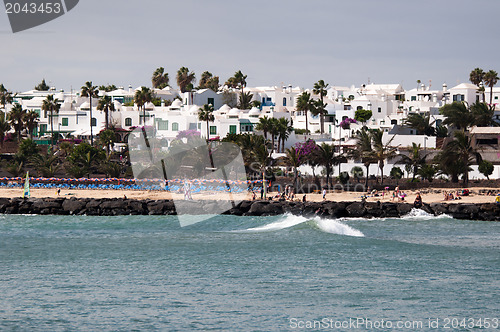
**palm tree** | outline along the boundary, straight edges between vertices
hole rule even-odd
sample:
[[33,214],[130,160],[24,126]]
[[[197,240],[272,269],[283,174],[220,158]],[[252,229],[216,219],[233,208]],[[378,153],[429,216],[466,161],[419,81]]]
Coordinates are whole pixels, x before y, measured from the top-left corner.
[[490,87],[490,105],[492,104],[493,98],[493,88],[497,83],[499,79],[498,74],[497,72],[493,70],[489,70],[484,76],[484,80],[487,86]]
[[257,164],[262,175],[264,194],[264,199],[267,194],[266,176],[266,171],[271,162],[271,153],[269,152],[268,145],[269,141],[262,138],[262,136],[255,136],[256,140],[255,141],[254,146],[252,146],[252,150],[251,154],[256,164]]
[[475,103],[471,105],[469,109],[474,120],[472,125],[480,127],[493,126],[498,126],[498,123],[493,119],[495,110],[495,105],[489,105],[483,102],[479,103]]
[[309,92],[303,92],[298,98],[296,108],[297,112],[304,112],[305,116],[306,124],[306,134],[309,133],[308,127],[308,123],[307,114],[314,106]]
[[[97,98],[99,93],[98,87],[92,85],[92,81],[87,81],[84,86],[81,87],[81,96],[83,97],[87,97],[89,98],[90,108],[90,125],[91,141],[91,145],[93,145],[93,133],[92,118],[93,120],[92,113],[92,98]],[[51,122],[51,127],[52,125],[52,120]]]
[[112,130],[107,129],[102,131],[99,134],[99,141],[103,147],[104,146],[105,146],[107,155],[109,158],[110,152],[110,147],[114,146],[113,145],[116,140],[116,136],[114,131]]
[[318,164],[324,167],[325,168],[326,178],[326,182],[328,186],[330,183],[330,175],[332,172],[336,160],[334,156],[335,150],[334,146],[330,144],[322,143],[319,147],[318,151],[317,151],[316,155],[318,159]]
[[479,164],[482,160],[481,155],[476,148],[474,148],[472,144],[472,140],[464,131],[458,131],[454,133],[455,139],[447,144],[443,150],[443,154],[445,159],[457,159],[462,166],[462,170],[464,185],[467,186],[468,184],[470,166],[475,162]]
[[240,71],[242,70],[238,70],[235,74],[226,81],[225,85],[229,86],[229,87],[241,89],[241,93],[242,95],[244,91],[244,87],[246,87],[247,83],[246,81],[247,75],[245,75]]
[[142,107],[143,114],[142,117],[142,122],[144,126],[145,124],[146,115],[145,112],[145,104],[152,101],[154,99],[153,92],[149,88],[142,86],[140,90],[136,90],[134,97],[134,101],[137,105],[140,113]]
[[20,104],[16,103],[11,110],[8,116],[9,121],[11,126],[14,128],[17,139],[19,143],[21,140],[21,132],[23,128],[26,111],[27,110],[24,110]]
[[208,142],[210,137],[209,122],[213,122],[215,119],[214,114],[213,116],[214,109],[213,105],[209,104],[204,104],[202,108],[199,109],[198,117],[199,121],[206,121],[207,130],[207,134],[206,138]]
[[58,163],[58,157],[56,154],[49,153],[45,154],[36,154],[34,160],[34,164],[35,168],[41,176],[48,178],[53,177],[60,167]]
[[326,105],[323,101],[324,96],[326,95],[329,84],[325,84],[324,80],[320,80],[314,84],[313,91],[314,94],[319,95],[319,99],[316,105],[316,110],[318,110],[320,117],[320,133],[323,134],[324,132],[324,115],[326,111],[325,107]]
[[101,111],[104,111],[105,115],[105,129],[108,130],[109,128],[109,114],[110,110],[111,112],[115,111],[114,102],[113,102],[111,97],[106,95],[100,98],[98,104],[97,109]]
[[363,177],[363,170],[362,168],[358,166],[354,166],[351,170],[350,172],[354,179],[355,178],[359,184],[360,181],[358,180]]
[[259,131],[263,131],[264,137],[266,140],[267,138],[267,133],[270,131],[271,127],[271,120],[269,117],[265,116],[260,118],[259,117],[259,121],[256,126],[255,129]]
[[354,137],[356,141],[355,148],[350,150],[349,155],[351,157],[358,160],[361,160],[363,164],[366,168],[366,172],[365,187],[368,188],[369,168],[370,165],[375,162],[372,152],[372,139],[368,130],[364,127],[359,131],[358,131],[355,137]]
[[53,121],[54,111],[57,115],[58,114],[61,106],[60,101],[56,98],[55,100],[53,95],[48,95],[44,101],[43,100],[42,108],[45,112],[49,112],[51,131],[51,145],[53,148],[54,138],[53,125]]
[[162,67],[158,67],[153,74],[152,79],[152,87],[158,89],[162,89],[168,86],[169,82],[169,78],[168,73],[164,73],[164,68]]
[[40,91],[49,91],[50,88],[51,87],[46,84],[45,79],[42,79],[41,83],[34,87],[35,90]]
[[385,145],[382,140],[383,134],[383,130],[378,129],[371,132],[371,135],[373,147],[372,155],[374,160],[378,162],[378,165],[381,172],[381,184],[383,184],[384,177],[383,168],[385,164],[385,160],[390,160],[396,157],[397,153],[396,152],[396,148],[390,146],[391,143],[395,136],[393,136]]
[[245,93],[240,94],[238,108],[243,110],[250,109],[251,107],[251,103],[253,96],[254,95],[249,92],[245,92]]
[[3,84],[0,84],[0,103],[5,110],[5,108],[6,105],[12,103],[13,97],[12,98],[12,93],[5,88]]
[[425,115],[425,116],[418,113],[410,113],[407,118],[403,120],[404,125],[416,130],[418,135],[434,136],[436,132],[434,127],[432,125],[436,121],[430,122],[430,114]]
[[408,166],[411,170],[413,174],[412,182],[414,181],[419,169],[425,164],[427,155],[421,155],[421,145],[413,142],[411,148],[410,146],[409,155],[401,155],[400,159],[395,164],[403,164]]
[[440,113],[447,118],[441,124],[448,125],[452,125],[459,129],[466,131],[468,127],[472,126],[475,120],[472,114],[467,106],[464,102],[454,102],[451,104],[447,104],[443,106],[439,109]]
[[189,72],[189,69],[186,67],[182,67],[177,71],[177,75],[176,77],[177,83],[182,93],[190,91],[193,89],[193,85],[195,81],[195,76],[194,72]]
[[471,71],[469,78],[470,82],[479,87],[478,91],[482,92],[482,101],[485,102],[484,91],[484,86],[482,86],[482,84],[484,80],[485,73],[484,72],[481,68],[475,68],[475,69]]
[[5,114],[2,112],[0,112],[0,145],[3,149],[4,140],[5,136],[10,129],[11,128],[9,123],[5,118]]
[[210,89],[215,92],[217,92],[219,88],[219,77],[217,76],[213,76],[211,72],[206,71],[204,72],[203,72],[199,81],[199,84],[198,89]]
[[278,151],[280,151],[280,141],[281,143],[281,152],[284,152],[285,147],[285,143],[288,138],[293,131],[293,127],[291,123],[288,119],[284,118],[279,118],[278,121],[278,140],[279,138],[278,145]]
[[276,137],[279,133],[279,123],[278,119],[274,118],[271,118],[270,121],[271,126],[269,131],[271,135],[272,146],[272,150],[274,153],[275,147],[275,139]]
[[298,185],[298,167],[299,167],[303,164],[303,160],[300,156],[299,151],[294,147],[290,147],[292,148],[287,148],[285,152],[286,154],[285,160],[289,166],[293,167],[294,175],[294,188],[297,189]]
[[29,112],[25,114],[25,120],[24,118],[25,125],[28,131],[29,138],[32,139],[33,137],[33,132],[35,128],[36,128],[39,121],[39,114],[33,110],[30,110]]

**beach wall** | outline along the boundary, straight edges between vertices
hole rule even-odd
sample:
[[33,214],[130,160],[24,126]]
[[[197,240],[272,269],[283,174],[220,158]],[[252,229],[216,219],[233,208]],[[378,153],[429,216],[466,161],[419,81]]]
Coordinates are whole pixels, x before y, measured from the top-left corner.
[[[81,198],[32,198],[28,199],[16,198],[0,198],[0,214],[75,215],[112,216],[129,215],[176,215],[174,202],[170,200],[139,200],[119,198],[105,199]],[[244,201],[223,214],[243,216],[270,216],[288,213],[296,215],[311,216],[319,216],[325,218],[340,218],[345,217],[368,218],[395,218],[404,216],[412,210],[413,206],[407,203],[375,202],[333,202],[329,201],[319,202],[260,201]],[[433,215],[439,215],[446,214],[458,219],[463,219],[493,221],[500,221],[500,204],[490,203],[475,204],[447,203],[423,204],[422,210]],[[201,201],[184,202],[184,204],[193,204],[197,206],[193,211],[203,211],[209,215],[216,202],[207,200]]]

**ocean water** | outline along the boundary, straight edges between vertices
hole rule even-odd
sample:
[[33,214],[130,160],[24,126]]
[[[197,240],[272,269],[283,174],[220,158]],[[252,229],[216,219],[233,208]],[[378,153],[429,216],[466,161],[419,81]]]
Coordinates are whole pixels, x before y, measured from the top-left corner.
[[0,330],[73,331],[77,330],[250,331],[322,330],[411,330],[428,331],[449,330],[466,331],[477,329],[489,318],[490,330],[498,330],[500,315],[500,223],[457,220],[444,216],[436,218],[418,210],[403,219],[353,219],[325,220],[287,215],[271,217],[245,217],[221,216],[183,228],[174,216],[89,217],[85,216],[0,216]]

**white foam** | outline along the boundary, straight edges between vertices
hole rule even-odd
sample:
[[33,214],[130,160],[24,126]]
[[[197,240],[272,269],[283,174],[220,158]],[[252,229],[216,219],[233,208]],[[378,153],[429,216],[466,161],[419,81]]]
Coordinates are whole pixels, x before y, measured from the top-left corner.
[[364,234],[360,231],[352,227],[341,222],[334,220],[316,218],[315,222],[319,229],[327,233],[342,235],[357,237],[364,237]]
[[246,231],[257,232],[264,232],[271,231],[280,230],[292,227],[305,222],[308,220],[305,217],[292,215],[285,215],[285,218],[281,220],[262,226],[247,229]]
[[428,213],[421,209],[413,208],[409,213],[401,217],[401,219],[406,220],[431,220],[448,218],[452,218],[451,216],[444,214],[437,216]]

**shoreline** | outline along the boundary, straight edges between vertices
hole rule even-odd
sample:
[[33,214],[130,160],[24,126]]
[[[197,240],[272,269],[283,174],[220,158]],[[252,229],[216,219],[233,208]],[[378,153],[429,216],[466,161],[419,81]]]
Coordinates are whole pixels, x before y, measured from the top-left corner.
[[[135,215],[177,215],[173,199],[160,199],[106,198],[99,198],[55,197],[35,198],[23,199],[15,196],[14,198],[0,198],[0,214],[67,215],[110,216]],[[311,201],[305,202],[249,200],[244,200],[221,214],[240,216],[272,216],[286,214],[300,215],[307,217],[317,216],[332,219],[348,217],[363,218],[401,218],[412,211],[414,205],[407,203],[386,202],[332,201]],[[436,216],[445,214],[457,219],[479,220],[486,221],[500,221],[500,204],[492,203],[463,203],[459,204],[447,203],[424,203],[420,210]],[[183,210],[191,204],[193,211],[201,212],[196,214],[210,214],[222,203],[229,203],[219,200],[207,200],[182,201],[174,201],[185,205]]]

